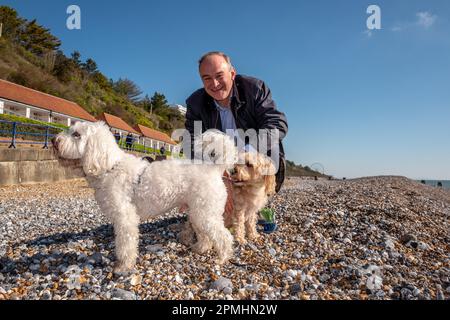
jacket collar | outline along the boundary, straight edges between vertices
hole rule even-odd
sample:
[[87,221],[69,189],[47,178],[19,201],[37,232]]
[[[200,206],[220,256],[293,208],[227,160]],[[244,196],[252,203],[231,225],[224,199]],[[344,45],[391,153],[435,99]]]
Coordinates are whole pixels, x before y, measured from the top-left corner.
[[238,88],[238,84],[236,80],[237,80],[237,75],[233,83],[233,85],[231,101],[233,101],[233,98],[236,103],[236,106],[237,108],[244,103],[240,100],[240,98]]

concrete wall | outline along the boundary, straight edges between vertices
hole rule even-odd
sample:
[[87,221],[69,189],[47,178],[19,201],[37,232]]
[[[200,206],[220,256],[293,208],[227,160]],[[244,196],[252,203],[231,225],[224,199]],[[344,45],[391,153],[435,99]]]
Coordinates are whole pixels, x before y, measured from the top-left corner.
[[79,161],[67,160],[58,160],[56,156],[51,149],[47,150],[41,149],[26,148],[10,149],[0,148],[0,185],[11,185],[42,182],[49,182],[73,179],[85,177]]
[[[86,177],[78,160],[65,160],[59,159],[54,153],[52,149],[26,148],[9,149],[5,148],[0,148],[0,185],[13,185],[29,183],[50,182],[74,179]],[[146,154],[132,153],[139,157],[146,156],[151,156]]]

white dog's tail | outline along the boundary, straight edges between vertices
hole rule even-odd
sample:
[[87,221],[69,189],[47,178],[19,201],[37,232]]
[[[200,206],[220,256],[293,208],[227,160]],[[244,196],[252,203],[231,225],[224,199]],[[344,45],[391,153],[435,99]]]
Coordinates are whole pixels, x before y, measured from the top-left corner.
[[233,167],[238,160],[238,152],[233,139],[221,131],[214,129],[209,129],[200,136],[196,136],[194,142],[194,157],[198,160],[203,160],[203,163],[219,165],[224,166],[225,169],[229,169]]

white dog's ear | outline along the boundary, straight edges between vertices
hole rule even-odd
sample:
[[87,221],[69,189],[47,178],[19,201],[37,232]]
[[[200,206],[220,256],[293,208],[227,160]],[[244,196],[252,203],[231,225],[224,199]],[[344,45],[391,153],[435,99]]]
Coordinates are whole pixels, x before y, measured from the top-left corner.
[[113,136],[109,131],[105,125],[96,125],[98,126],[88,128],[87,139],[84,154],[82,161],[84,171],[87,175],[96,176],[100,175],[112,169],[115,163],[120,159],[121,151],[118,147]]

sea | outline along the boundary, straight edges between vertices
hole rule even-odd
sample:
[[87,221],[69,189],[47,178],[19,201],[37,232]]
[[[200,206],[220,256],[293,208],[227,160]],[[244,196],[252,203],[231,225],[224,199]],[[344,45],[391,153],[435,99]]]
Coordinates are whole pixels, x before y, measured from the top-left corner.
[[[425,181],[426,185],[433,186],[433,187],[437,187],[439,181],[440,182],[442,183],[442,187],[446,189],[450,189],[450,180],[424,180],[422,181]],[[421,182],[422,180],[418,180],[416,181]]]

